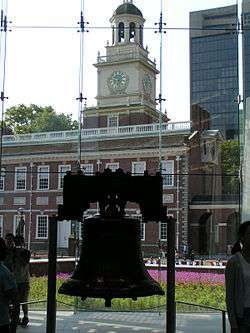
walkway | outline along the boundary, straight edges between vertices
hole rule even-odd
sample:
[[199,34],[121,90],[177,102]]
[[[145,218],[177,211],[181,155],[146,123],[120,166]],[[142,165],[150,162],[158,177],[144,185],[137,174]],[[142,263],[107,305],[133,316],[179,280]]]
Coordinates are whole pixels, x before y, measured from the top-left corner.
[[[165,315],[157,313],[147,313],[95,312],[82,312],[75,314],[69,311],[57,311],[57,332],[70,333],[120,333],[128,333],[132,332],[147,333],[165,333]],[[222,331],[221,327],[221,318],[220,314],[214,313],[190,313],[186,314],[177,314],[177,329],[176,333],[219,333]],[[26,329],[18,328],[17,333],[46,333],[46,319],[44,311],[30,311],[30,324]],[[229,325],[227,331],[229,333]]]

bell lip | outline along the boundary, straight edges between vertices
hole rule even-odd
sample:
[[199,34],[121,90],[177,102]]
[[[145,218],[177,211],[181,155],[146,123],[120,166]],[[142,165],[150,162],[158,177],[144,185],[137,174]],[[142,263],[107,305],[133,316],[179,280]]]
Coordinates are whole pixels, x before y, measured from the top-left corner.
[[112,221],[117,223],[118,219],[120,223],[120,221],[124,221],[128,222],[130,221],[137,222],[141,222],[137,219],[136,218],[132,218],[128,215],[121,216],[117,217],[103,217],[98,213],[96,214],[85,218],[83,222],[85,221],[96,220],[112,222]]
[[71,296],[78,296],[84,298],[105,298],[103,299],[110,298],[110,299],[117,298],[127,298],[142,297],[146,297],[156,295],[165,295],[165,293],[161,287],[155,280],[151,286],[146,283],[142,283],[141,285],[136,285],[136,284],[132,287],[107,287],[109,286],[104,287],[102,286],[98,287],[93,285],[88,287],[84,288],[80,285],[82,281],[70,278],[61,285],[58,291],[59,294],[63,294]]

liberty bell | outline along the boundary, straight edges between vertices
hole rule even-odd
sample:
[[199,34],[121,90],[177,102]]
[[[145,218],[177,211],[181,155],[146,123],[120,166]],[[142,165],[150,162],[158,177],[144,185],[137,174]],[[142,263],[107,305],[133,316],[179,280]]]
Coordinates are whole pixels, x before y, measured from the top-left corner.
[[144,222],[151,221],[163,221],[166,215],[162,205],[162,178],[159,173],[155,176],[149,176],[146,171],[143,176],[133,176],[129,173],[125,174],[120,168],[115,173],[107,169],[102,173],[98,173],[94,176],[87,176],[80,173],[74,175],[69,172],[64,178],[63,199],[63,205],[59,206],[59,220],[77,220],[82,221],[84,211],[88,209],[92,202],[99,202],[100,214],[84,219],[83,224],[83,235],[80,259],[71,277],[64,282],[59,289],[58,293],[74,296],[79,296],[84,300],[89,297],[94,298],[105,298],[105,307],[110,307],[113,298],[131,298],[135,300],[139,297],[155,295],[164,295],[164,292],[158,283],[149,275],[144,264],[141,252],[140,231],[140,221],[129,217],[124,214],[127,201],[135,202],[139,204]]

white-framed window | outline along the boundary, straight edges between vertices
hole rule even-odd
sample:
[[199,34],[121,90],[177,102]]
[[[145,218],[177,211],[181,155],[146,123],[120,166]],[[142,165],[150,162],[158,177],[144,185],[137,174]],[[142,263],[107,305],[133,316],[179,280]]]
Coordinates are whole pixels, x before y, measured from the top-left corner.
[[[74,220],[75,221],[73,221],[72,219],[71,224],[71,234],[75,236],[76,238],[77,239],[82,240],[84,235],[84,223]],[[92,215],[86,214],[84,214],[84,219],[91,216]]]
[[18,234],[24,237],[25,237],[25,215],[17,214],[19,215],[14,215],[13,228],[13,234],[16,235]]
[[165,186],[174,186],[174,160],[168,160],[166,161],[162,161],[162,166],[163,184]]
[[160,222],[159,225],[159,239],[162,241],[166,241],[167,239],[167,223],[165,222]]
[[3,215],[0,215],[0,237],[3,237]]
[[118,127],[119,125],[119,116],[117,115],[108,115],[107,120],[107,127]]
[[48,215],[37,215],[36,220],[36,238],[39,239],[47,239],[48,237]]
[[135,175],[144,175],[144,171],[146,170],[146,162],[144,161],[140,161],[138,162],[132,162],[132,174]]
[[0,191],[4,191],[5,187],[5,174],[6,176],[5,171],[5,170],[6,169],[2,168],[0,176]]
[[138,219],[140,222],[140,237],[141,241],[145,241],[145,228],[146,224],[140,221],[142,221],[142,215],[140,214],[137,214],[130,216],[135,219]]
[[106,163],[105,169],[106,168],[107,169],[108,168],[113,172],[115,172],[119,167],[119,162],[114,162],[116,163]]
[[83,238],[84,227],[82,222],[76,221],[74,221],[75,225],[75,235],[76,239],[82,240]]
[[59,165],[58,170],[59,171],[58,176],[58,188],[61,189],[63,188],[63,183],[64,177],[68,171],[71,171],[71,165]]
[[37,187],[37,189],[41,190],[45,190],[49,189],[49,166],[38,166]]
[[140,235],[141,241],[145,241],[145,223],[141,222],[140,225],[141,229],[140,230]]
[[25,167],[16,167],[15,170],[15,190],[26,190],[26,182],[27,168]]
[[86,164],[81,164],[81,169],[84,174],[89,175],[93,175],[94,171],[94,167],[92,163],[84,163]]

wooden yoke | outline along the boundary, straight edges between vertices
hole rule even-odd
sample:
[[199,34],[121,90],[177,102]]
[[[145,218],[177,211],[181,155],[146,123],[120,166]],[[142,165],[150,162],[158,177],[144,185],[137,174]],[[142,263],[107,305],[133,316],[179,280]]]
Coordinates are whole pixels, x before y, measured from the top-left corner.
[[124,173],[122,169],[118,169],[114,172],[107,168],[103,173],[97,173],[93,176],[84,175],[81,171],[76,174],[68,172],[64,178],[63,195],[63,205],[59,205],[58,216],[58,220],[75,220],[82,221],[84,211],[90,208],[90,204],[97,202],[99,203],[101,217],[108,218],[121,217],[125,215],[125,208],[128,201],[138,203],[140,208],[143,222],[153,221],[157,222],[166,220],[166,208],[163,207],[162,196],[162,191],[163,185],[161,176],[158,172],[155,176],[150,176],[146,170],[143,176],[132,176],[131,173]]

